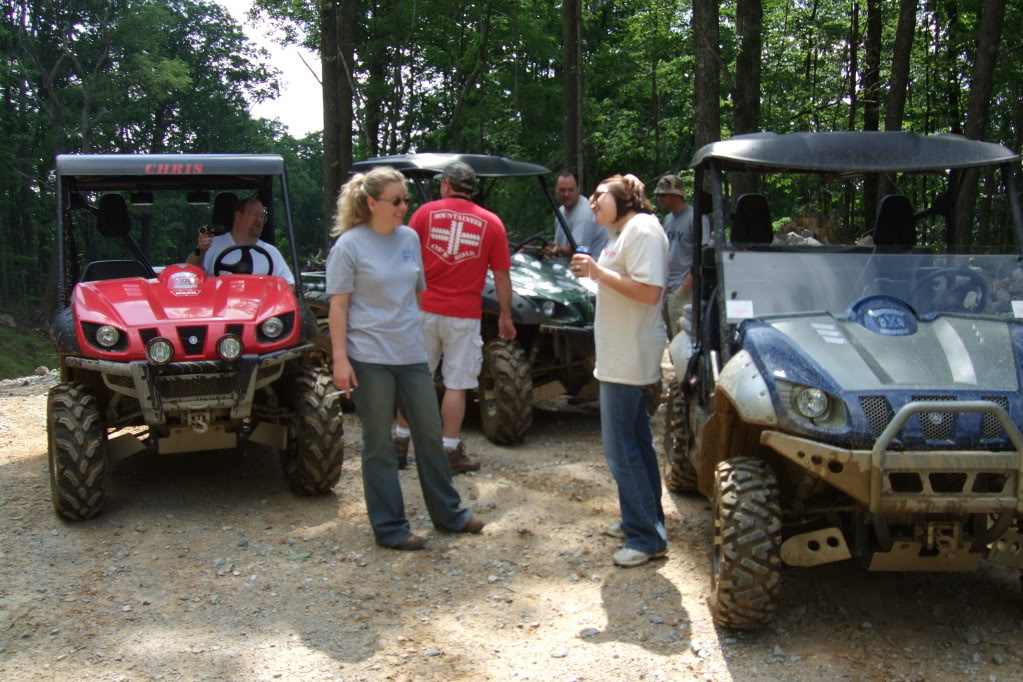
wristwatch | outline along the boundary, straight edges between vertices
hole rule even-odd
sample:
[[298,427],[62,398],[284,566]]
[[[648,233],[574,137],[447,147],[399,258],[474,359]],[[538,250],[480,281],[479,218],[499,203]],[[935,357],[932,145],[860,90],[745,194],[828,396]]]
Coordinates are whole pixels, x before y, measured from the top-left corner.
[[196,247],[193,252],[194,255],[198,257],[202,255],[202,250],[198,247]]

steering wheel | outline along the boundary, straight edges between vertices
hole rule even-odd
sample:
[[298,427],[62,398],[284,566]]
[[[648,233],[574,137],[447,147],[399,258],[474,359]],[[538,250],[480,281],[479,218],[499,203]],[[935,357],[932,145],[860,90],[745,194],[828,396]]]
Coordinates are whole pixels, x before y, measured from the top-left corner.
[[[547,238],[545,233],[541,232],[530,236],[517,244],[513,245],[510,252],[515,253],[523,249],[524,247],[537,241],[545,242]],[[543,255],[543,249],[540,247],[540,254]]]
[[[257,244],[237,244],[227,248],[219,254],[213,265],[213,275],[218,276],[222,271],[232,274],[253,274],[253,264],[250,252],[256,252],[260,254],[267,260],[268,270],[267,275],[273,275],[273,259],[267,250]],[[224,263],[225,256],[236,251],[242,251],[241,255],[237,263],[229,264]]]
[[[909,297],[912,305],[918,310],[942,310],[971,313],[982,311],[990,299],[989,287],[980,273],[968,267],[954,267],[941,269],[919,275]],[[974,292],[978,295],[972,305],[967,306],[966,299],[969,292]],[[939,282],[944,282],[944,289],[935,294],[935,285]],[[967,279],[962,284],[957,283],[960,278]]]

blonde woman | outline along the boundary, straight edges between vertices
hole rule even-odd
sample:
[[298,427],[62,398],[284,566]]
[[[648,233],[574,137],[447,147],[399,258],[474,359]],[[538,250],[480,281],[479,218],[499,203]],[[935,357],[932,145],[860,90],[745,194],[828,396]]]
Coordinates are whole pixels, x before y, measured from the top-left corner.
[[608,230],[608,241],[597,262],[587,254],[573,254],[570,266],[576,276],[592,278],[598,285],[595,325],[596,364],[594,374],[599,381],[602,442],[606,459],[618,486],[621,520],[605,529],[605,533],[625,540],[624,546],[612,555],[618,566],[638,566],[667,553],[667,542],[661,498],[661,480],[647,412],[646,386],[661,380],[660,363],[666,338],[661,308],[667,276],[668,242],[663,229],[653,214],[642,183],[633,175],[617,175],[600,182],[589,202],[597,222]]
[[462,507],[459,493],[454,489],[442,443],[440,414],[421,332],[418,298],[425,286],[419,239],[415,231],[403,224],[409,201],[404,175],[388,167],[377,167],[364,174],[355,174],[341,190],[333,234],[337,236],[327,260],[327,293],[331,295],[329,314],[334,384],[341,391],[351,394],[359,414],[363,435],[362,472],[368,516],[378,545],[394,549],[415,551],[423,547],[426,539],[412,533],[405,514],[394,445],[390,430],[397,406],[409,421],[422,493],[434,526],[453,532],[481,533],[484,523]]

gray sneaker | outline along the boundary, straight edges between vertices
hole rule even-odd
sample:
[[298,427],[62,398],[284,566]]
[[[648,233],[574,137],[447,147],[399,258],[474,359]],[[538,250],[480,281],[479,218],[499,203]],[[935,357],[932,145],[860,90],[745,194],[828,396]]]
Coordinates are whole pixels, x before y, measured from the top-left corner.
[[408,453],[410,442],[410,437],[402,437],[394,436],[393,440],[395,448],[397,452],[398,468],[402,470],[407,469],[408,465]]
[[667,549],[650,554],[630,548],[624,547],[613,553],[613,560],[616,565],[623,567],[635,567],[649,562],[651,559],[663,557],[667,555]]
[[603,527],[601,531],[603,535],[622,540],[626,539],[626,535],[622,529],[620,522],[612,522]]

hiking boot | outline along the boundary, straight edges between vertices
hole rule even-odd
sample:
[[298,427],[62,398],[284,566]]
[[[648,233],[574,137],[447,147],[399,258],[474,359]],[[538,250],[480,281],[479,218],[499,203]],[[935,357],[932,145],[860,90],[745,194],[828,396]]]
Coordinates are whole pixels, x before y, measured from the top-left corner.
[[450,470],[453,476],[460,473],[479,471],[481,465],[479,461],[465,452],[464,442],[460,442],[456,448],[449,449],[445,447],[445,452],[447,456]]
[[393,441],[397,454],[398,468],[402,470],[407,469],[408,465],[408,453],[410,442],[410,437],[402,437],[394,436]]

